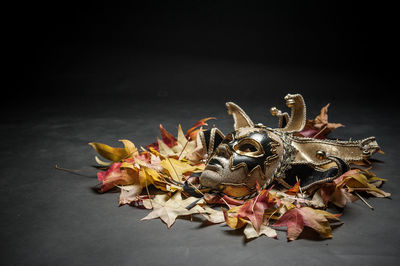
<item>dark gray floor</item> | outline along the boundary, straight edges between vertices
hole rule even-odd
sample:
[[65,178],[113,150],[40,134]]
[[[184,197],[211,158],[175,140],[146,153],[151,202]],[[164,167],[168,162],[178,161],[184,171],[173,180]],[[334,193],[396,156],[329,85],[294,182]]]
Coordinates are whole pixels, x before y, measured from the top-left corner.
[[[374,165],[376,174],[389,180],[383,189],[393,194],[392,199],[369,199],[375,210],[371,211],[360,201],[348,206],[342,217],[345,224],[334,230],[333,239],[324,241],[302,240],[287,242],[284,233],[280,233],[278,240],[262,237],[246,243],[242,234],[220,225],[202,227],[200,223],[180,220],[169,230],[160,220],[140,221],[148,211],[125,206],[118,207],[118,193],[97,194],[91,190],[97,183],[94,170],[90,168],[95,154],[87,144],[91,140],[118,146],[117,140],[123,138],[131,139],[138,145],[145,145],[153,141],[158,134],[158,123],[175,133],[178,122],[186,129],[199,119],[210,115],[219,118],[215,123],[225,132],[232,130],[231,119],[226,113],[223,100],[210,101],[205,104],[200,101],[175,100],[159,98],[142,102],[138,99],[111,97],[84,99],[72,99],[34,107],[35,112],[17,113],[8,117],[1,125],[1,177],[0,181],[1,213],[1,265],[8,265],[138,265],[142,263],[149,265],[286,265],[296,264],[319,265],[395,265],[399,259],[400,235],[398,228],[399,215],[399,202],[398,151],[400,147],[397,137],[399,122],[393,108],[371,108],[372,105],[354,104],[338,96],[330,110],[332,122],[341,122],[348,126],[337,130],[335,136],[359,138],[375,135],[386,154],[375,157],[385,162]],[[264,100],[235,100],[256,120],[272,126],[277,122],[266,112],[271,105],[283,106],[283,100],[278,97]],[[315,116],[325,100],[313,97],[305,100],[309,104],[310,116]],[[88,169],[83,177],[54,169],[56,164],[63,167],[75,169]]]

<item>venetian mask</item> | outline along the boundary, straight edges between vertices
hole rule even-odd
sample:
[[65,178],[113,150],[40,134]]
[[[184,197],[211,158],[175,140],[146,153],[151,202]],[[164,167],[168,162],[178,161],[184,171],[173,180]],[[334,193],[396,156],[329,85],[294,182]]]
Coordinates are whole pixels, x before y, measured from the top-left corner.
[[221,192],[235,198],[243,199],[253,197],[257,192],[257,188],[264,188],[273,182],[288,188],[299,180],[301,187],[305,190],[315,185],[330,181],[348,170],[348,163],[360,161],[370,156],[380,148],[373,137],[355,141],[345,141],[299,137],[296,133],[302,131],[306,122],[306,107],[302,96],[298,94],[293,95],[289,94],[285,98],[287,106],[291,108],[291,115],[283,113],[275,108],[271,108],[271,113],[279,118],[279,128],[270,128],[260,124],[255,124],[245,112],[237,105],[231,102],[227,102],[228,113],[233,116],[234,124],[234,131],[225,135],[216,128],[202,133],[201,137],[209,155],[204,172],[200,175],[200,183],[202,187]]

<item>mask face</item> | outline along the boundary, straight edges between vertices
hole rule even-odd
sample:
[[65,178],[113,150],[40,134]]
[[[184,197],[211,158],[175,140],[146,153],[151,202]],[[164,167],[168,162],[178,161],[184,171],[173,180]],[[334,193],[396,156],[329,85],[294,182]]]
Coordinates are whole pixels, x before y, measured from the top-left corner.
[[209,159],[206,167],[199,180],[203,186],[216,189],[222,191],[230,196],[239,197],[247,195],[256,190],[257,183],[261,186],[269,184],[272,180],[271,167],[274,167],[279,161],[280,155],[282,152],[282,146],[279,138],[264,128],[246,127],[237,130],[227,135],[219,145]]

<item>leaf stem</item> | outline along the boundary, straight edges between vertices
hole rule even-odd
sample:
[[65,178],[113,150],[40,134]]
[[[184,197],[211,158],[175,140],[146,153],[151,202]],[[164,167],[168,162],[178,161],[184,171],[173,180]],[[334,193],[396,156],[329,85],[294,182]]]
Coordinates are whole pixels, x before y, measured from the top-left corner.
[[374,210],[374,207],[369,204],[364,198],[355,191],[354,190],[355,195],[360,198],[363,202],[365,204],[372,210]]

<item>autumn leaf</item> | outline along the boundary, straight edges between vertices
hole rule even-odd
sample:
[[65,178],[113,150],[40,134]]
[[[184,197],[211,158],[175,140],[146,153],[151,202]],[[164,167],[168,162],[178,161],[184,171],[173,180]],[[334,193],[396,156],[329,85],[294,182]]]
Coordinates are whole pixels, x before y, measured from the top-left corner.
[[115,148],[105,144],[92,142],[88,144],[91,146],[103,157],[114,162],[117,162],[127,157],[128,154],[125,148]]
[[325,211],[320,210],[316,210],[309,207],[301,207],[292,209],[283,214],[277,222],[273,224],[274,227],[278,227],[287,226],[287,240],[294,240],[298,238],[303,231],[305,226],[310,228],[319,234],[320,237],[324,239],[332,237],[332,229],[329,220],[336,221],[340,220],[334,215]]
[[323,207],[327,206],[328,202],[330,202],[337,206],[342,208],[349,203],[354,201],[358,199],[354,196],[347,190],[339,186],[334,182],[330,182],[328,183],[322,184],[320,189],[319,189],[314,193],[312,201],[315,202],[321,202],[322,206]]
[[303,130],[296,134],[304,137],[321,139],[325,139],[327,135],[337,128],[345,126],[343,124],[339,123],[332,123],[328,122],[328,109],[330,105],[330,104],[325,105],[327,106],[322,107],[319,115],[312,120],[307,120],[306,124]]
[[291,188],[285,192],[286,194],[290,195],[294,195],[294,196],[298,194],[300,186],[300,181],[296,181],[298,182]]
[[334,181],[337,185],[337,187],[342,187],[346,186],[349,192],[356,191],[364,191],[376,197],[389,197],[392,195],[376,187],[373,183],[379,180],[384,181],[386,179],[379,178],[374,175],[370,172],[364,170],[358,169],[352,169],[345,173]]
[[138,196],[139,196],[141,192],[143,187],[139,184],[135,184],[133,185],[119,186],[119,187],[121,190],[119,202],[120,205],[129,204],[133,202],[138,200]]
[[205,193],[204,196],[204,200],[209,204],[221,204],[225,205],[226,204],[238,206],[244,204],[244,202],[245,201],[241,200],[234,199],[226,195],[222,195]]
[[248,239],[256,238],[262,235],[265,235],[271,238],[276,238],[277,236],[277,234],[275,230],[267,225],[261,224],[259,232],[256,231],[251,223],[248,223],[244,230],[244,234],[247,240]]
[[187,162],[179,160],[177,160],[173,158],[166,158],[168,159],[163,159],[161,162],[162,167],[167,171],[169,176],[174,180],[179,182],[183,182],[182,178],[185,173],[202,172],[204,169],[204,164],[198,165],[191,165]]
[[[223,208],[222,209],[223,213],[226,224],[233,229],[237,229],[241,228],[247,224],[247,221],[244,219],[236,215],[234,216],[230,215],[228,211]],[[234,208],[229,211],[233,211]],[[236,209],[238,210],[238,206]]]
[[160,130],[162,139],[164,143],[168,145],[168,147],[172,147],[176,145],[177,141],[174,136],[170,133],[160,124]]
[[223,211],[219,210],[215,210],[208,206],[209,205],[204,205],[203,208],[205,209],[206,213],[202,213],[201,215],[207,219],[210,222],[214,224],[222,223],[225,222],[225,217]]
[[185,208],[198,198],[191,197],[187,198],[188,199],[183,200],[180,192],[178,191],[170,198],[165,197],[163,201],[158,201],[157,205],[153,206],[154,210],[141,220],[148,220],[158,218],[160,218],[167,226],[169,228],[173,225],[177,217],[182,216],[198,213],[207,213],[207,211],[200,206],[196,205],[189,210]]
[[113,163],[107,171],[98,172],[97,175],[99,181],[102,182],[102,186],[99,190],[100,193],[103,193],[118,185],[126,185],[137,184],[139,183],[139,179],[138,172],[132,169],[122,169],[121,171],[121,167],[122,163]]
[[320,188],[314,193],[312,201],[317,202],[322,200],[324,207],[330,202],[339,207],[343,208],[345,205],[358,199],[357,197],[351,194],[351,192],[358,191],[362,191],[377,197],[390,197],[391,194],[384,191],[375,186],[386,180],[378,177],[368,171],[359,169],[352,169],[342,175],[333,181],[328,183],[322,184]]
[[100,155],[106,159],[110,160],[114,162],[118,162],[130,156],[134,156],[138,154],[138,152],[134,144],[128,140],[119,140],[124,144],[124,148],[115,148],[105,144],[93,142],[90,142],[89,145],[93,147],[99,154]]
[[212,119],[217,119],[214,117],[209,117],[200,120],[194,124],[192,128],[189,129],[186,133],[185,137],[192,140],[196,138],[197,134],[200,129],[199,128],[203,126],[207,126],[209,124],[205,123],[205,122]]
[[205,151],[203,149],[202,143],[200,138],[198,136],[195,140],[190,140],[186,138],[180,125],[178,127],[178,134],[176,143],[172,146],[168,145],[161,139],[157,139],[159,152],[161,156],[166,157],[171,157],[176,158],[180,160],[186,158],[194,163],[198,163],[203,159]]
[[259,232],[263,221],[265,209],[266,210],[271,208],[276,209],[279,207],[280,201],[276,198],[271,195],[268,190],[262,190],[256,198],[247,200],[239,209],[237,213],[237,217],[243,218],[249,220],[252,224],[257,232]]

